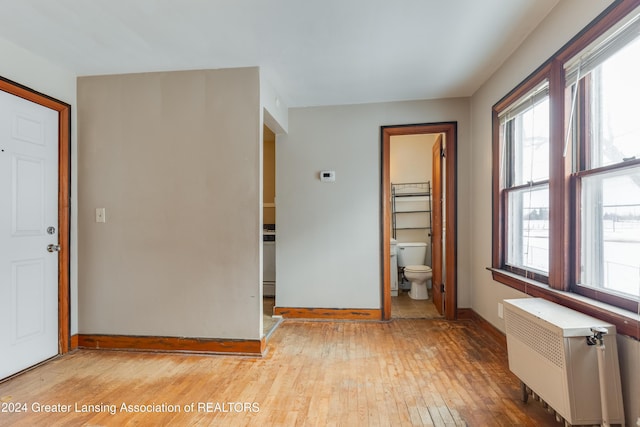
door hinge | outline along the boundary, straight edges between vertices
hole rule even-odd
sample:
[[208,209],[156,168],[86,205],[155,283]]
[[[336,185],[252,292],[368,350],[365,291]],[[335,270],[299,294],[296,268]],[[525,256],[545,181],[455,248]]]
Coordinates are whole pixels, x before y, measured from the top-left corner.
[[440,288],[441,293],[445,293],[445,286],[446,285],[442,284],[441,283]]
[[441,157],[444,158],[445,158],[445,149],[441,149],[440,152]]

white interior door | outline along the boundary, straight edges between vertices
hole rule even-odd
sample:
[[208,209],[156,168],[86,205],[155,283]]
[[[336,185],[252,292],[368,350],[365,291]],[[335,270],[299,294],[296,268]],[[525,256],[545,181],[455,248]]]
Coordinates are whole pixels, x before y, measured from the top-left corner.
[[4,378],[58,354],[58,229],[58,112],[7,93],[0,91],[0,379]]

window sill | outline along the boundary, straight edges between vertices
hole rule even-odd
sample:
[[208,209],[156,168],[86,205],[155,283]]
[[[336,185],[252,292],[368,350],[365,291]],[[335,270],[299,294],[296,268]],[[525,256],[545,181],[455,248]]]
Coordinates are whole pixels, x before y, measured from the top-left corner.
[[586,297],[573,293],[555,290],[546,285],[536,281],[522,277],[504,270],[493,268],[487,268],[492,274],[494,280],[508,286],[518,290],[528,295],[545,299],[575,310],[610,323],[616,326],[617,333],[629,336],[640,341],[640,313],[636,313],[590,299]]

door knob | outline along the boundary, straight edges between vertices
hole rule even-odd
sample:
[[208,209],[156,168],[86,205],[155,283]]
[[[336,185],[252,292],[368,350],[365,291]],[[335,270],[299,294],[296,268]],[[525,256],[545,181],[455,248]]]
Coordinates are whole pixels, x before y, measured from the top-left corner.
[[53,252],[61,251],[59,250],[61,249],[59,244],[49,244],[47,247],[47,251],[52,253]]

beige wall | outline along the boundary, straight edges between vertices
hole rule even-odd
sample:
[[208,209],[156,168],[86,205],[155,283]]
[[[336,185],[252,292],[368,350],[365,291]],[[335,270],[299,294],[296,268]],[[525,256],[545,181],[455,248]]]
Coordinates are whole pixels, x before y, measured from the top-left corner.
[[[392,184],[427,182],[432,182],[432,147],[438,134],[418,134],[416,135],[399,135],[390,137],[390,180]],[[423,229],[406,229],[397,231],[396,238],[399,242],[430,242],[431,231]],[[423,215],[409,214],[396,217],[398,227],[407,226],[411,224],[427,225],[432,223],[430,219],[426,219]],[[403,203],[414,203],[418,200],[426,202],[426,198],[415,199],[397,198],[396,203],[399,211],[408,209],[402,207]]]
[[[260,219],[261,215],[261,140],[259,72],[257,68],[151,73],[78,78],[79,163],[79,301],[80,333],[259,339],[261,335]],[[95,208],[106,207],[106,223],[95,223]]]
[[[459,213],[459,235],[469,234],[468,181],[470,168],[469,99],[454,99],[417,101],[328,107],[298,108],[289,110],[289,135],[277,135],[277,170],[278,234],[277,255],[278,287],[275,305],[283,307],[381,308],[381,281],[380,258],[381,248],[380,187],[381,174],[380,151],[380,126],[389,125],[458,121],[458,168],[460,176],[458,193]],[[465,271],[469,254],[465,245],[458,245],[458,305],[469,308],[469,278]],[[336,183],[323,183],[318,179],[321,170],[336,170]]]
[[390,154],[390,177],[392,183],[426,182],[432,180],[432,146],[438,134],[419,134],[417,135],[403,135],[391,137]]
[[267,126],[263,126],[263,139],[264,143],[263,156],[263,223],[268,224],[276,224],[275,192],[276,188],[275,177],[276,160],[275,155],[276,146],[275,145],[276,139],[275,135]]
[[263,111],[263,123],[267,126],[276,134],[286,133],[288,130],[288,107],[287,102],[284,101],[275,88],[265,76],[265,72],[260,71],[260,101]]
[[[472,213],[471,235],[461,234],[462,244],[470,247],[473,254],[470,267],[473,282],[472,306],[474,310],[498,328],[504,331],[504,321],[498,317],[498,304],[502,299],[524,297],[522,293],[493,281],[486,267],[491,265],[492,234],[491,207],[491,107],[552,55],[611,3],[611,1],[591,0],[562,0],[518,49],[474,95],[471,100],[472,130],[473,139],[470,145],[473,161],[470,193]],[[627,423],[634,424],[640,413],[640,342],[621,336],[618,341],[620,345],[621,371]]]
[[71,105],[71,193],[70,260],[70,334],[76,334],[78,330],[78,315],[77,292],[78,288],[77,271],[77,237],[78,233],[77,224],[77,204],[73,202],[77,199],[77,166],[76,95],[76,78],[75,74],[65,69],[0,38],[0,76],[8,79]]

